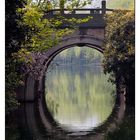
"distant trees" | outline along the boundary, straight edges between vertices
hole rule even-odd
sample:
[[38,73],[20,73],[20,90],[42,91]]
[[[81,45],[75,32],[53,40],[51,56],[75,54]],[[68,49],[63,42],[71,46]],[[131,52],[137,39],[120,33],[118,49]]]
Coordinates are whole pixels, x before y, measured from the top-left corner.
[[81,48],[79,47],[75,47],[77,46],[70,48],[65,50],[60,53],[55,57],[53,62],[56,63],[61,64],[59,65],[64,64],[69,65],[73,64],[88,65],[88,64],[93,66],[94,64],[97,65],[95,64],[99,65],[98,64],[100,65],[101,62],[103,57],[102,53],[101,53],[98,51],[91,48],[87,47],[86,46]]
[[121,0],[123,1],[117,0],[112,0],[114,1],[110,0],[107,0],[107,4],[109,8],[118,9],[134,9],[134,2],[135,4],[134,0]]
[[131,94],[128,96],[132,98],[130,99],[133,100],[134,99],[135,79],[135,25],[134,12],[132,11],[117,11],[110,15],[107,15],[106,19],[107,23],[105,39],[107,39],[105,41],[104,61],[104,71],[107,73],[111,73],[114,81],[116,83],[121,80],[122,84],[126,87],[127,91],[127,94]]

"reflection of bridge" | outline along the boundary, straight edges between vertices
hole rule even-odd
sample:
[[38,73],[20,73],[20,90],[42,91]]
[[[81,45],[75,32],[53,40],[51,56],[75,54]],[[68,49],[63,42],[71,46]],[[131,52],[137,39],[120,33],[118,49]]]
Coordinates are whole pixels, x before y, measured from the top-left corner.
[[[85,132],[85,136],[84,134],[83,136],[84,132],[77,132],[76,134],[78,135],[74,135],[76,133],[69,132],[66,131],[59,127],[59,124],[54,120],[46,107],[45,106],[45,111],[43,111],[45,104],[43,101],[43,105],[41,101],[40,101],[38,105],[38,107],[36,107],[37,105],[34,103],[28,103],[24,104],[20,107],[19,118],[19,126],[22,127],[23,131],[25,131],[24,134],[25,134],[26,131],[26,135],[24,136],[30,136],[30,134],[34,136],[35,139],[41,140],[45,140],[49,137],[50,140],[56,140],[54,139],[61,140],[104,140],[106,135],[110,132],[112,132],[116,129],[118,129],[124,118],[125,110],[125,98],[123,94],[121,94],[118,96],[118,100],[120,100],[116,102],[116,105],[113,110],[109,118],[103,124],[96,128],[92,129],[89,131]],[[40,116],[36,114],[40,112]],[[41,97],[39,100],[43,100]]]
[[[53,47],[47,51],[42,53],[37,53],[33,54],[34,63],[33,65],[33,69],[30,73],[34,72],[37,76],[35,78],[29,74],[28,75],[25,82],[25,86],[21,88],[20,87],[20,92],[18,92],[18,100],[21,101],[33,101],[39,97],[43,91],[44,83],[42,83],[43,79],[44,79],[46,70],[50,62],[57,54],[66,49],[72,47],[77,46],[81,47],[83,46],[87,46],[95,49],[101,52],[103,52],[103,44],[104,40],[105,24],[104,16],[107,12],[114,11],[111,9],[107,9],[106,6],[106,1],[102,0],[102,7],[99,9],[75,9],[71,11],[67,10],[68,9],[60,10],[58,9],[52,10],[48,12],[47,11],[43,18],[54,18],[58,16],[56,15],[61,13],[64,17],[69,18],[77,18],[75,19],[85,18],[89,16],[94,17],[91,19],[86,23],[81,23],[78,25],[78,30],[76,30],[73,34],[63,37],[61,43],[56,46]],[[63,25],[63,28],[67,27],[69,25]]]

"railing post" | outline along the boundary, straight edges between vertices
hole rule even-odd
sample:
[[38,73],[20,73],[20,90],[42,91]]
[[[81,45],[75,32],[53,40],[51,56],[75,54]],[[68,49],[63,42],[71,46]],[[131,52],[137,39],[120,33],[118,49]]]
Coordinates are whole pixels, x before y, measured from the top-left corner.
[[72,11],[72,14],[76,14],[76,10],[74,8]]
[[54,13],[52,9],[49,13],[49,15],[54,15]]
[[61,15],[64,15],[64,9],[61,9],[60,12]]
[[106,14],[106,0],[102,0],[102,14]]
[[94,14],[94,9],[91,9],[90,12],[90,14]]

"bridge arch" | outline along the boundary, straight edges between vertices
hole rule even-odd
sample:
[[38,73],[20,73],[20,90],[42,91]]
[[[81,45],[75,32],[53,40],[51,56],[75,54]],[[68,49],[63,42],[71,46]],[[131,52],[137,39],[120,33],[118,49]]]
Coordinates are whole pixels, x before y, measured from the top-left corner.
[[[40,80],[41,88],[44,87],[44,83],[45,77],[44,75],[48,67],[48,66],[54,57],[61,52],[66,49],[73,47],[77,45],[77,46],[82,47],[85,45],[88,47],[95,49],[100,52],[103,53],[103,46],[104,40],[99,39],[92,36],[84,35],[77,35],[79,36],[75,36],[63,39],[61,43],[58,45],[48,50],[48,51],[44,53],[45,57],[44,62],[43,60],[44,66],[44,74],[42,75],[42,79]],[[111,125],[107,123],[110,121],[111,117],[111,114],[110,116],[107,120],[104,126],[100,126],[102,127],[107,126],[106,124],[110,125],[109,126],[106,130],[107,131],[112,130],[116,128],[117,128],[113,123],[115,122],[119,124],[121,123],[121,120],[123,117],[125,109],[125,105],[124,101],[125,99],[123,94],[122,94],[118,96],[117,95],[116,103],[116,105],[119,100],[119,102],[120,108],[119,109],[115,106],[112,112],[113,115],[115,111],[115,113],[120,116],[118,120],[118,115],[116,120],[113,118],[114,119],[112,124]],[[55,128],[56,123],[54,122],[53,121],[54,126],[51,126],[50,122],[49,121],[45,116],[49,115],[48,114],[46,107],[45,96],[45,94],[41,94],[40,96],[39,103],[39,109],[40,117],[45,128],[51,132],[52,130],[56,132],[57,131]],[[65,134],[66,133],[62,128],[56,133],[61,133]],[[93,138],[97,139],[95,135],[95,137],[90,136]],[[39,91],[43,93],[45,92],[43,91]],[[118,109],[117,111],[115,110]],[[123,106],[123,110],[122,108]],[[51,119],[53,119],[52,117]],[[48,125],[49,123],[49,127]],[[113,128],[112,126],[113,124]],[[97,130],[98,132],[98,129]]]

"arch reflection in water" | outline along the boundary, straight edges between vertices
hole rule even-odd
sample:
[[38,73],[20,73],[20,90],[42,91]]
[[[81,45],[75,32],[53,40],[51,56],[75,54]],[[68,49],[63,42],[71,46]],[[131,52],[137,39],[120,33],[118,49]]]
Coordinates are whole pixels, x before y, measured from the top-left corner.
[[108,75],[103,74],[103,69],[101,65],[102,57],[101,53],[93,49],[86,47],[78,48],[80,47],[75,47],[66,50],[57,55],[50,64],[46,74],[45,94],[47,107],[52,115],[54,119],[59,125],[61,127],[66,130],[71,132],[84,131],[89,131],[99,126],[105,122],[110,115],[114,106],[115,102],[115,86],[108,82]]

